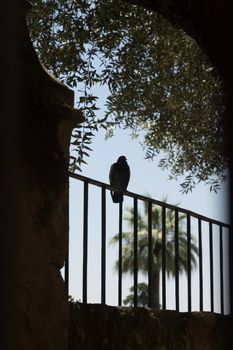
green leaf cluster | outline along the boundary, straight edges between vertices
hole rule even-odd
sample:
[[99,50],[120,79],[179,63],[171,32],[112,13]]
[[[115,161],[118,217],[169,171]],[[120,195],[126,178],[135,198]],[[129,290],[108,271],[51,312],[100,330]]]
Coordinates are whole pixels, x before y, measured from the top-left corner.
[[[81,134],[75,130],[73,135],[76,155],[71,157],[71,171],[79,170],[83,159],[89,151],[86,146],[99,128],[105,128],[107,136],[112,136],[116,127],[129,129],[134,136],[142,132],[144,136],[143,145],[147,159],[152,159],[162,154],[157,165],[164,169],[169,169],[171,178],[176,179],[180,176],[185,176],[185,180],[181,183],[181,190],[186,193],[194,188],[196,183],[202,181],[209,185],[210,190],[217,191],[224,180],[227,163],[227,153],[224,147],[225,111],[225,97],[223,85],[217,73],[194,40],[188,36],[181,30],[176,29],[158,14],[120,0],[36,0],[27,20],[34,45],[42,62],[54,75],[73,88],[78,88],[77,106],[84,111],[85,121]],[[98,115],[97,98],[92,89],[106,83],[109,89],[104,115]],[[86,138],[85,133],[93,133]]]

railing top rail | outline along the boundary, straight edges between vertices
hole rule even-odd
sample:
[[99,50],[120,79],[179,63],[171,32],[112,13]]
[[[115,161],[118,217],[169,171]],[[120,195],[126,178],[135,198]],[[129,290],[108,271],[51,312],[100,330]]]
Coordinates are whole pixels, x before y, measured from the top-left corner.
[[[126,196],[139,199],[140,200],[150,202],[156,205],[167,208],[167,209],[176,210],[184,214],[189,215],[198,219],[209,222],[213,224],[228,228],[230,229],[231,225],[222,222],[202,215],[192,211],[179,207],[172,205],[168,203],[164,202],[148,197],[133,192],[127,191],[126,190],[123,194]],[[71,177],[93,185],[113,191],[117,191],[117,189],[112,186],[102,182],[75,173],[69,172],[69,176]]]

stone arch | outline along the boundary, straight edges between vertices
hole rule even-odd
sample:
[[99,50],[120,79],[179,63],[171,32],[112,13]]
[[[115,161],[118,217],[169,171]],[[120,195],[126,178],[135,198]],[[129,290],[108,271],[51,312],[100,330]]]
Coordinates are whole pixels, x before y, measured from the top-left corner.
[[[13,321],[11,335],[12,349],[39,350],[66,349],[68,345],[68,328],[69,314],[66,292],[59,271],[66,256],[68,221],[67,213],[68,195],[68,175],[66,174],[70,135],[72,127],[83,120],[81,113],[73,108],[73,92],[48,75],[39,62],[31,44],[24,17],[28,2],[22,0],[14,11],[14,18],[18,17],[12,32],[16,44],[10,54],[9,66],[20,73],[14,95],[19,103],[16,108],[11,108],[10,112],[15,114],[13,118],[6,109],[7,126],[17,137],[13,143],[15,156],[17,160],[11,180],[14,206],[11,210],[11,252],[11,317]],[[228,2],[224,1],[166,0],[127,0],[159,12],[174,25],[183,29],[196,40],[217,67],[226,85],[231,101],[232,97],[232,56],[230,45],[230,26]],[[8,97],[9,104],[12,103],[12,95]],[[229,104],[229,111],[232,112],[232,104]],[[230,166],[232,171],[232,160]]]

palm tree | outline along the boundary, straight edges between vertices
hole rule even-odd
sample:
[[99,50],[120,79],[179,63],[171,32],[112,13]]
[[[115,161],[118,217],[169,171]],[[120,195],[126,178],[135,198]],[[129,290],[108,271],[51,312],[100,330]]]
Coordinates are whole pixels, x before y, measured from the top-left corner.
[[[138,306],[143,307],[149,306],[148,305],[148,286],[146,283],[142,282],[143,283],[138,283],[137,287],[138,295]],[[126,305],[133,306],[134,302],[134,297],[133,290],[134,292],[134,287],[133,285],[130,289],[131,294],[128,295],[123,301],[124,305]]]
[[[153,258],[151,276],[151,307],[160,308],[160,299],[159,295],[160,285],[160,273],[162,266],[162,208],[157,206],[152,206],[152,246]],[[148,207],[146,202],[144,202],[144,212],[142,216],[140,212],[138,212],[138,270],[139,270],[146,275],[148,274],[148,226],[147,222],[148,212]],[[166,271],[168,276],[175,276],[175,214],[174,210],[166,209]],[[122,232],[122,272],[133,274],[134,270],[134,254],[133,231]],[[186,272],[188,267],[187,254],[187,242],[186,233],[184,229],[184,221],[186,217],[185,215],[179,215],[179,272]],[[198,255],[198,250],[194,238],[191,236],[191,268],[196,267],[196,258]],[[132,229],[134,222],[134,212],[132,207],[127,209],[128,215],[123,218],[129,225]],[[147,286],[146,284],[140,284],[140,291],[143,296],[148,295]],[[119,240],[119,235],[117,234],[112,239],[110,243],[115,245]],[[132,297],[129,295],[124,301],[125,304],[132,304]],[[115,268],[118,269],[118,261],[116,261]],[[166,198],[162,200],[166,203]]]

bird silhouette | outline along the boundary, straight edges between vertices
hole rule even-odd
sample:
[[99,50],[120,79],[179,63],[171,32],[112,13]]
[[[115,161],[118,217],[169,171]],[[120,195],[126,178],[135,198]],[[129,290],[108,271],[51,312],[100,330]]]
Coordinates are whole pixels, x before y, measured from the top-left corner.
[[114,203],[119,203],[123,202],[123,192],[126,191],[129,182],[130,176],[130,169],[128,165],[127,160],[125,156],[120,156],[117,161],[117,162],[112,164],[110,169],[109,176],[110,185],[117,189],[118,190],[117,192],[111,191],[111,193],[112,199]]

